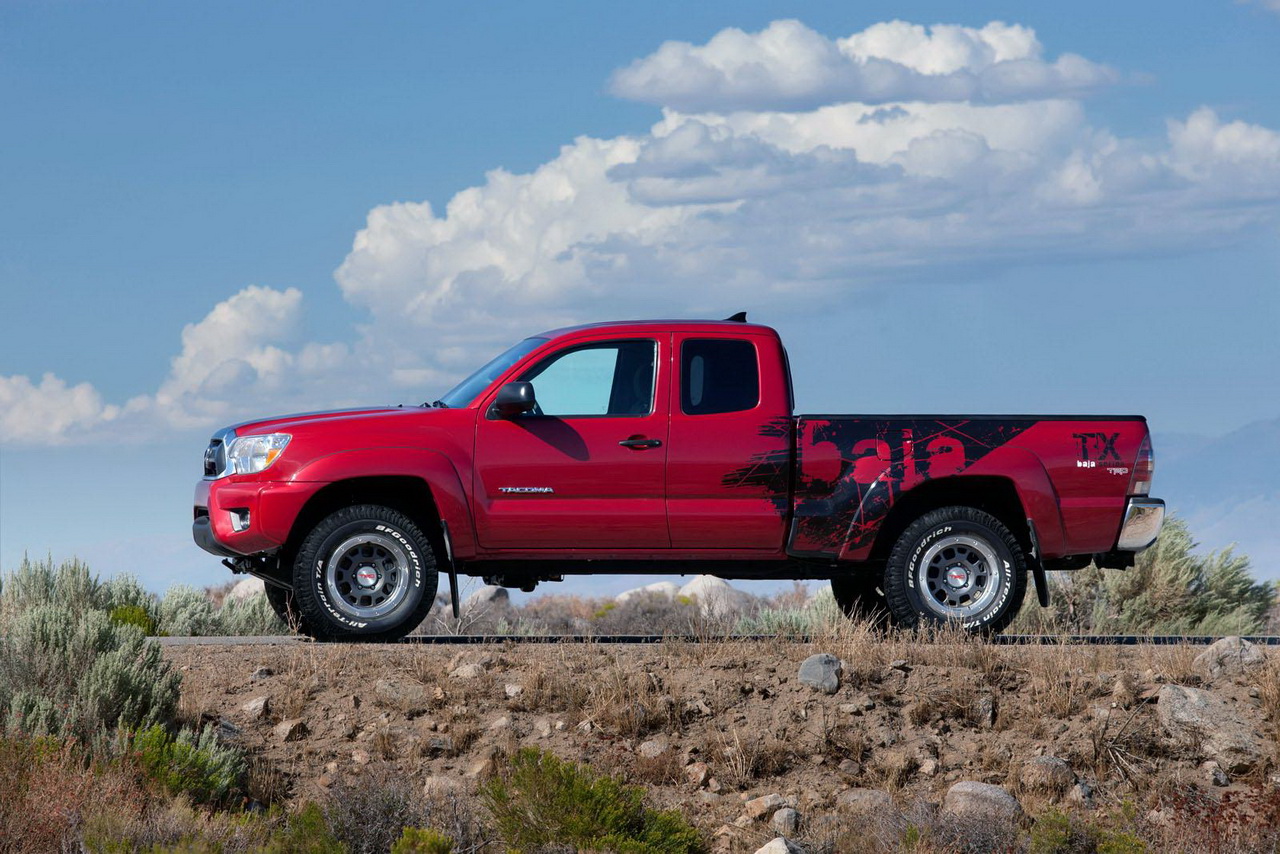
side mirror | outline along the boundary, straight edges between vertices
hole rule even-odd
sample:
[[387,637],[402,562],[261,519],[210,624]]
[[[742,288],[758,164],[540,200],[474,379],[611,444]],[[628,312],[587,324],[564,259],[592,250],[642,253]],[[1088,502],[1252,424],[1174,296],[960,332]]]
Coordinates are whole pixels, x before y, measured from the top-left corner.
[[490,411],[499,418],[511,418],[534,410],[537,404],[532,383],[519,381],[505,384],[499,391]]

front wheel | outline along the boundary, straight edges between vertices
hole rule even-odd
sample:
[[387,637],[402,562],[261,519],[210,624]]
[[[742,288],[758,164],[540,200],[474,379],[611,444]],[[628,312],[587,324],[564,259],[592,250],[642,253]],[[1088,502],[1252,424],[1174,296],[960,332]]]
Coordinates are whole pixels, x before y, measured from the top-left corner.
[[304,539],[293,565],[293,603],[301,617],[302,630],[318,639],[378,641],[395,640],[407,634],[424,619],[434,602],[437,584],[437,571],[431,543],[414,521],[398,511],[377,505],[359,505],[342,509],[321,520]]
[[954,623],[973,633],[997,633],[1009,625],[1022,605],[1027,585],[1026,561],[1021,546],[1006,526],[990,514],[969,507],[955,506],[932,511],[919,518],[902,533],[891,551],[885,574],[886,603],[896,623],[906,628]]

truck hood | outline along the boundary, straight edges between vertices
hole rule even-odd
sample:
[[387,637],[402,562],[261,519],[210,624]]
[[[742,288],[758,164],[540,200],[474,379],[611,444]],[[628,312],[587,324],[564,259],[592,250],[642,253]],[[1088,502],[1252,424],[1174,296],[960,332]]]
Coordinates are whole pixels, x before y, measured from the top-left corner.
[[287,432],[304,424],[355,418],[381,418],[399,415],[409,412],[423,412],[423,408],[387,405],[368,407],[281,415],[268,418],[240,423],[229,428],[240,436],[272,432]]

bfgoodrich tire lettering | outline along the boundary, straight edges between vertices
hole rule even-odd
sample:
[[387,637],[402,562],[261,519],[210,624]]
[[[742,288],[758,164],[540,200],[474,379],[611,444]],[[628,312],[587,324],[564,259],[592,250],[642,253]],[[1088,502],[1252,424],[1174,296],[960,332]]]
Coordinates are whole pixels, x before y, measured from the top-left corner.
[[304,539],[293,565],[294,603],[302,618],[302,630],[320,639],[384,641],[401,638],[424,620],[434,601],[438,579],[431,542],[412,520],[398,511],[377,505],[359,505],[341,509],[322,520]]
[[892,548],[885,572],[886,603],[896,624],[906,627],[953,624],[975,633],[994,633],[1002,630],[1014,619],[1025,597],[1027,578],[1025,557],[1015,536],[994,516],[970,507],[956,506],[938,509],[919,518],[904,531]]

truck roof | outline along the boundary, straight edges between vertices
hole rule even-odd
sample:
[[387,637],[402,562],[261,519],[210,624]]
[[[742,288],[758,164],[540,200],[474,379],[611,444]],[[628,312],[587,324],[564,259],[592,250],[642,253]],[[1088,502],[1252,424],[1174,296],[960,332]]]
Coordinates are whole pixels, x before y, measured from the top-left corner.
[[604,331],[646,333],[653,333],[655,329],[673,332],[729,332],[745,334],[761,334],[777,337],[777,332],[770,327],[759,324],[727,320],[653,319],[647,320],[613,321],[593,323],[554,329],[543,332],[534,337],[559,337],[586,331]]

